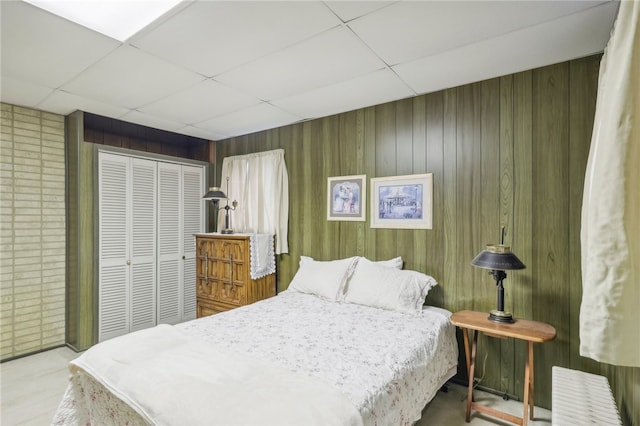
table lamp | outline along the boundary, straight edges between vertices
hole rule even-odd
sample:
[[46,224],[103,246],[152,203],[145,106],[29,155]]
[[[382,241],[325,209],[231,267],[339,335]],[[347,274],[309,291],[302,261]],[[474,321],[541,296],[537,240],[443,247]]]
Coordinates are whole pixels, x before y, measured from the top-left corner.
[[524,269],[525,265],[511,252],[510,247],[503,244],[504,240],[504,227],[502,230],[502,243],[487,245],[485,250],[481,251],[470,263],[474,266],[490,270],[489,274],[493,276],[497,286],[497,309],[490,312],[489,319],[496,322],[513,323],[513,317],[511,313],[504,311],[504,292],[503,281],[507,276],[505,270],[513,270]]
[[[233,234],[234,232],[230,225],[230,219],[229,210],[235,210],[238,204],[239,203],[235,200],[232,201],[232,206],[229,206],[229,198],[225,196],[226,200],[226,204],[223,208],[225,209],[225,228],[220,232],[223,234]],[[227,184],[227,194],[229,191],[229,177],[226,178]]]
[[219,201],[222,199],[227,199],[227,197],[220,187],[209,187],[208,192],[201,198],[204,200],[211,200],[213,204],[214,208],[214,219],[215,217],[214,223],[213,232],[217,232],[218,221],[217,219],[219,208]]

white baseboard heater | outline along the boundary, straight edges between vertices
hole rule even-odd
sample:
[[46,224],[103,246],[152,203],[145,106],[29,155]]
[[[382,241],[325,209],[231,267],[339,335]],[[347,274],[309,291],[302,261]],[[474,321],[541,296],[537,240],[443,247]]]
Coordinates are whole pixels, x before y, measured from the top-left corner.
[[552,370],[552,426],[583,426],[590,425],[607,426],[611,425],[622,426],[621,420],[608,381],[606,377],[571,369],[554,366]]

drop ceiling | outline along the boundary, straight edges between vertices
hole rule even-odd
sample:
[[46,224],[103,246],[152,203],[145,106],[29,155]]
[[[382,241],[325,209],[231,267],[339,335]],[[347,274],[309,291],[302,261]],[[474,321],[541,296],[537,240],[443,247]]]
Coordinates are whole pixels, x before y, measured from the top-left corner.
[[218,140],[383,103],[602,52],[608,40],[618,8],[617,1],[311,1],[193,1],[181,3],[123,43],[18,0],[1,0],[1,101],[64,115],[79,110],[199,138]]

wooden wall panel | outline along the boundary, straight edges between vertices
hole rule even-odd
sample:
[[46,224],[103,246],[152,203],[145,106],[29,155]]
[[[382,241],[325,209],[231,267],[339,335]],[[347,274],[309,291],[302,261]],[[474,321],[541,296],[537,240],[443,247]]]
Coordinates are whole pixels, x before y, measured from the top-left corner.
[[[588,153],[594,114],[599,55],[529,71],[259,133],[252,137],[256,144],[246,144],[247,136],[217,142],[217,162],[226,156],[284,147],[290,180],[289,253],[278,257],[278,289],[284,290],[296,272],[300,254],[329,260],[356,254],[382,260],[400,255],[405,259],[405,267],[434,275],[440,286],[429,294],[427,302],[450,310],[471,309],[486,311],[496,308],[496,285],[487,272],[471,266],[470,261],[488,243],[498,243],[501,223],[506,228],[505,240],[528,268],[507,273],[505,306],[517,317],[547,322],[557,327],[558,339],[535,347],[536,403],[549,408],[552,365],[579,368],[609,377],[626,425],[638,417],[637,402],[640,398],[640,369],[611,367],[579,357],[578,317],[581,294],[579,227],[583,177]],[[368,211],[366,222],[359,223],[326,221],[326,177],[366,173],[368,178],[427,172],[434,173],[434,228],[430,230],[371,229]],[[482,338],[479,366],[487,357],[482,385],[521,398],[526,346],[520,342]],[[458,378],[467,379],[462,354]]]
[[[481,198],[483,183],[481,179],[480,163],[481,159],[481,142],[480,137],[481,121],[479,100],[480,90],[479,84],[464,86],[458,89],[457,100],[456,144],[457,148],[456,168],[457,178],[455,190],[457,201],[457,211],[455,216],[457,224],[456,253],[458,282],[462,291],[458,291],[458,298],[462,304],[476,310],[483,310],[487,311],[493,307],[493,292],[488,293],[489,282],[485,271],[470,267],[469,263],[473,258],[486,243],[480,235],[480,231],[482,224]],[[478,359],[482,359],[481,353]],[[484,217],[489,214],[485,212]]]
[[[499,144],[498,148],[499,158],[499,164],[497,169],[499,173],[499,217],[500,227],[504,226],[506,240],[515,253],[520,253],[514,245],[513,237],[516,233],[513,224],[514,196],[514,182],[515,166],[514,162],[513,109],[513,76],[505,76],[499,80],[499,100],[497,116],[499,120]],[[500,345],[500,377],[496,387],[501,390],[511,389],[514,387],[515,347],[517,343],[512,340],[501,340]],[[509,311],[515,311],[514,298],[515,291],[510,291],[505,297],[505,303]],[[519,273],[508,275],[510,282],[510,288],[517,285],[513,278],[518,278]]]
[[329,232],[331,224],[327,223],[326,218],[326,186],[327,178],[332,175],[331,171],[335,166],[339,166],[337,159],[338,148],[339,142],[336,137],[335,130],[335,124],[338,120],[327,118],[323,118],[315,121],[317,125],[312,134],[315,155],[314,158],[316,173],[314,181],[319,183],[315,185],[313,201],[313,219],[314,227],[311,234],[315,240],[315,244],[320,246],[321,254],[321,260],[329,260],[336,256],[340,256],[340,252],[336,232]]
[[461,283],[459,271],[461,259],[457,252],[457,244],[459,232],[456,219],[459,211],[457,200],[457,187],[458,183],[457,174],[457,146],[456,141],[457,135],[456,131],[457,109],[457,90],[449,89],[444,92],[443,115],[443,143],[444,147],[443,166],[443,184],[442,188],[444,201],[444,228],[446,235],[443,245],[445,255],[443,263],[445,274],[440,281],[440,285],[444,285],[446,276],[448,281],[452,283],[444,294],[445,305],[452,311],[457,311],[468,305],[463,302],[462,298],[463,286],[457,283]]
[[[500,150],[500,79],[493,79],[479,83],[480,93],[480,137],[479,141],[480,149],[480,172],[479,205],[478,220],[480,240],[474,249],[474,255],[484,248],[487,243],[500,243],[501,218],[500,209],[501,204],[500,181],[502,170],[500,161],[502,154]],[[483,336],[481,359],[488,358],[484,364],[486,370],[500,372],[500,374],[486,375],[481,384],[490,388],[505,391],[501,384],[503,374],[502,367],[508,367],[511,362],[507,363],[503,359],[503,346],[509,346],[512,342],[490,337]],[[497,288],[494,280],[486,271],[471,267],[476,272],[480,272],[482,280],[476,283],[476,288],[480,290],[475,297],[479,300],[489,300],[487,308],[479,307],[478,310],[486,311],[497,307]],[[511,312],[512,306],[505,301],[505,309]],[[505,243],[510,245],[510,240],[506,238]],[[511,284],[505,279],[505,285]],[[512,291],[508,291],[507,295],[511,295]]]
[[[514,158],[513,183],[513,231],[510,235],[513,249],[528,268],[509,275],[510,287],[518,290],[513,292],[513,311],[524,318],[534,318],[532,305],[533,295],[533,243],[532,217],[533,213],[533,165],[532,161],[533,155],[532,147],[533,135],[532,127],[533,117],[532,72],[528,71],[513,76],[513,154]],[[514,346],[514,373],[513,378],[515,389],[523,388],[524,365],[516,360],[526,359],[526,345],[520,343]]]
[[92,144],[82,143],[84,115],[80,112],[75,112],[66,117],[67,183],[67,195],[66,208],[68,220],[67,227],[67,247],[66,332],[66,343],[78,350],[84,350],[95,343],[94,337],[98,327],[94,321],[95,301],[97,282],[96,275],[97,255],[94,251],[95,208],[93,204],[96,187],[93,178],[95,166]]
[[[385,177],[397,175],[396,170],[396,103],[388,103],[374,107],[376,111],[375,128],[375,145],[376,161],[375,166],[376,174],[374,175],[367,173],[368,177]],[[374,249],[370,256],[375,259],[387,259],[395,257],[398,252],[396,248],[397,236],[400,230],[392,229],[376,229],[375,234],[375,244]],[[404,257],[412,255],[408,253]]]
[[[367,209],[371,204],[370,180],[371,176],[368,170],[375,170],[376,166],[376,150],[374,141],[376,137],[375,127],[376,115],[376,107],[369,107],[364,110],[364,120],[362,124],[363,128],[364,142],[363,168],[360,173],[367,174],[368,182],[368,186]],[[370,215],[368,210],[366,216],[366,220],[365,225],[367,228],[364,235],[364,256],[374,260],[376,243],[376,233],[370,232]]]
[[[531,263],[534,275],[533,298],[538,302],[533,305],[533,318],[544,318],[556,328],[557,336],[553,342],[536,347],[536,360],[544,365],[568,365],[569,343],[569,309],[551,309],[560,300],[569,302],[568,259],[568,183],[569,150],[568,146],[568,63],[537,69],[533,76],[533,164],[535,172],[533,178],[533,189],[534,201],[533,220],[534,236],[532,241],[534,247],[533,258]],[[539,383],[551,383],[551,369],[535,369],[535,380]]]
[[[413,99],[405,99],[395,103],[395,172],[391,175],[409,175],[417,173],[413,167],[414,149],[414,144],[418,144],[414,141],[413,116]],[[395,230],[393,237],[395,244],[393,249],[394,253],[389,252],[385,256],[385,258],[392,258],[395,253],[407,253],[405,257],[406,268],[414,269],[419,257],[424,256],[425,252],[423,247],[424,243],[424,230]],[[416,243],[420,249],[418,253],[415,248]]]
[[[425,237],[425,252],[420,252],[420,247],[416,245],[414,249],[418,257],[413,267],[407,268],[417,270],[428,271],[437,281],[441,282],[445,274],[444,259],[445,254],[443,248],[446,234],[444,224],[444,165],[443,106],[443,91],[428,96],[416,98],[425,100],[425,110],[419,112],[426,114],[426,127],[425,132],[426,142],[425,163],[424,167],[414,169],[416,173],[433,173],[433,229],[420,231]],[[431,290],[428,296],[428,303],[440,306],[445,306],[443,286],[438,286]],[[421,153],[419,146],[424,142],[419,138],[416,143],[415,153]]]
[[66,293],[65,325],[66,329],[65,341],[72,346],[77,346],[79,337],[79,329],[77,325],[79,320],[79,310],[74,308],[78,303],[80,299],[79,275],[81,254],[79,246],[80,202],[79,186],[80,174],[80,148],[77,143],[70,142],[77,138],[82,132],[82,115],[78,113],[72,113],[65,120],[65,138],[66,172],[65,183],[67,188],[66,193]]

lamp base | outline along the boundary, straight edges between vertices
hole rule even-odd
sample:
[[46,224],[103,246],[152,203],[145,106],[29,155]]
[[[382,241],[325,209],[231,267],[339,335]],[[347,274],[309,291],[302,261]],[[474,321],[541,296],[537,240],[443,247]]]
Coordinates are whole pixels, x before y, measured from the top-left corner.
[[514,321],[511,313],[510,312],[495,310],[491,310],[488,319],[493,321],[507,323],[513,323]]
[[225,228],[220,231],[221,234],[232,234],[234,233],[233,229]]

